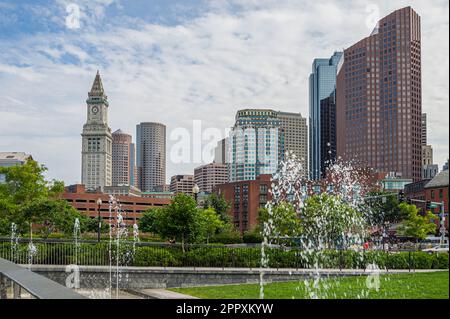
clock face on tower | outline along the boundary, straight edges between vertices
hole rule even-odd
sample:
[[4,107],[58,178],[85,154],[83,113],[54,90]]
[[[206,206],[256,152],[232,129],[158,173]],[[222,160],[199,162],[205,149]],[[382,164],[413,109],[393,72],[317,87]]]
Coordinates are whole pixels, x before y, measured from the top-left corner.
[[99,109],[97,106],[93,106],[91,110],[94,115],[96,115],[98,113]]

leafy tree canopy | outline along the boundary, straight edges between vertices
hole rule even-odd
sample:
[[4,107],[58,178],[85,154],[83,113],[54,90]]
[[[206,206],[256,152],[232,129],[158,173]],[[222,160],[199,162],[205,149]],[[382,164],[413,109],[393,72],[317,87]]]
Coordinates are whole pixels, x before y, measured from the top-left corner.
[[215,211],[225,223],[226,223],[230,222],[230,218],[228,214],[229,208],[230,210],[230,205],[225,199],[223,195],[224,194],[219,194],[213,193],[210,195],[205,199],[204,205],[204,209],[213,208]]
[[398,223],[407,218],[408,218],[408,213],[404,210],[400,208],[400,204],[397,197],[391,193],[386,192],[382,191],[375,191],[368,194],[367,193],[367,197],[377,197],[375,198],[370,198],[365,201],[363,209],[366,220],[368,224],[373,226],[384,227],[390,224]]
[[332,248],[342,248],[350,244],[355,236],[363,236],[365,225],[364,221],[360,212],[346,202],[339,196],[322,193],[322,194],[311,196],[305,202],[303,209],[301,209],[300,218],[302,230],[302,234],[309,244],[315,247]]
[[65,201],[59,199],[59,195],[64,191],[64,182],[54,180],[50,182],[45,179],[44,174],[47,169],[46,167],[33,160],[28,160],[25,164],[8,167],[0,167],[0,174],[5,175],[5,183],[0,183],[0,226],[0,231],[4,234],[9,233],[11,223],[13,222],[17,224],[19,232],[23,233],[28,232],[30,223],[40,224],[45,237],[48,236],[53,230],[57,230],[67,233],[71,232],[75,218],[79,218],[82,223],[82,227],[88,222],[87,218],[80,214]]
[[436,224],[432,221],[436,218],[435,215],[428,211],[422,217],[419,213],[419,209],[414,205],[410,205],[406,203],[401,203],[400,207],[408,217],[406,220],[404,220],[398,230],[398,233],[405,236],[416,238],[417,240],[421,240],[426,239],[427,235],[432,234],[436,232]]
[[260,209],[259,214],[259,221],[261,225],[261,230],[268,232],[272,238],[276,241],[281,238],[286,237],[296,237],[300,235],[301,231],[301,223],[299,217],[296,212],[292,204],[286,202],[282,202],[278,204],[271,207],[270,211],[266,208]]

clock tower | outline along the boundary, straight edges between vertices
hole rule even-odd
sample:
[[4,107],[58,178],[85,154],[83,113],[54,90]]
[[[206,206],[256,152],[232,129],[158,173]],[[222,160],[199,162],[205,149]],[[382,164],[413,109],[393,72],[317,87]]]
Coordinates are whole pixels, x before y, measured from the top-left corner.
[[86,101],[87,105],[87,122],[83,125],[82,140],[82,184],[84,184],[87,190],[97,190],[99,187],[102,191],[104,186],[111,186],[112,182],[112,136],[110,127],[108,125],[108,109],[109,105],[104,91],[102,81],[98,70],[95,79]]

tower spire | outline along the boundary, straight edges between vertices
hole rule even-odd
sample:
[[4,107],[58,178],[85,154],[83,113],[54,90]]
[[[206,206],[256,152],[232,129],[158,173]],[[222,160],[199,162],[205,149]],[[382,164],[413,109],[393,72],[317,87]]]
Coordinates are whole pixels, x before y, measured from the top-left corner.
[[99,71],[98,69],[93,83],[93,84],[89,93],[88,94],[89,97],[94,96],[105,96],[104,91],[104,89]]

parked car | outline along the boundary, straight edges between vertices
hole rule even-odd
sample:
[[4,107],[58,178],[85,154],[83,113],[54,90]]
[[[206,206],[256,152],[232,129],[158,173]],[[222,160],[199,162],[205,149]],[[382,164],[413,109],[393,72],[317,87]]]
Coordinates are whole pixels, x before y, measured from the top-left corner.
[[430,253],[439,252],[449,252],[449,246],[448,244],[444,244],[442,245],[438,245],[431,248],[424,249],[421,251]]

